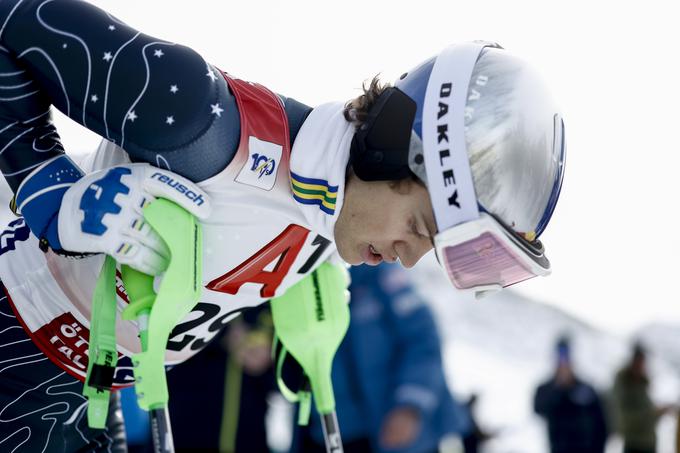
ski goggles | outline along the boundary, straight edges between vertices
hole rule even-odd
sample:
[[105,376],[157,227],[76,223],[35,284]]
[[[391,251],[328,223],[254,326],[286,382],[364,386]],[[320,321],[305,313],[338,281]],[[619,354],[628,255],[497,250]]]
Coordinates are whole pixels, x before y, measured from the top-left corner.
[[474,291],[477,296],[490,292],[497,291],[503,288],[537,276],[545,276],[551,273],[550,263],[545,254],[541,242],[537,240],[530,241],[507,226],[501,220],[486,212],[480,212],[478,218],[448,229],[436,235],[434,241],[437,258],[451,281],[458,289]]
[[437,57],[429,77],[423,105],[422,144],[426,181],[436,220],[438,233],[433,237],[437,256],[451,282],[459,289],[474,291],[478,296],[536,277],[550,274],[550,265],[540,241],[536,240],[547,224],[553,212],[561,190],[565,150],[564,125],[559,114],[554,115],[551,155],[554,161],[553,185],[545,206],[534,230],[528,234],[518,233],[496,216],[486,211],[477,200],[465,144],[464,117],[467,91],[475,64],[481,52],[489,43],[476,42],[448,47]]
[[558,158],[557,169],[547,205],[533,233],[517,233],[499,218],[478,205],[477,218],[453,226],[435,235],[434,242],[437,257],[454,286],[462,290],[473,290],[478,297],[486,293],[493,292],[537,276],[548,276],[551,272],[551,266],[541,242],[537,239],[545,229],[554,211],[562,187],[565,154],[564,125],[560,115],[554,115],[554,145],[553,155]]

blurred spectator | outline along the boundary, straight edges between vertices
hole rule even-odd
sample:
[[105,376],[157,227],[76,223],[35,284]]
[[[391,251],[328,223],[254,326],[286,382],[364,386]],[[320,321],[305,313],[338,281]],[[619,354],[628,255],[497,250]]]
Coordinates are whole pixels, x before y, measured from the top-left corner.
[[[347,334],[336,355],[332,374],[339,424],[345,452],[386,452],[415,453],[436,452],[441,438],[467,428],[462,409],[456,404],[448,390],[443,369],[439,336],[430,308],[414,291],[405,272],[397,265],[383,264],[377,267],[363,266],[353,267],[351,271],[351,323]],[[297,433],[295,449],[299,452],[325,452],[324,441],[318,415],[314,412],[310,420],[310,427]]]
[[184,363],[174,367],[167,375],[170,398],[169,410],[176,450],[188,452],[253,453],[269,452],[265,427],[265,416],[268,408],[267,395],[276,389],[270,355],[273,329],[268,303],[246,311],[238,318],[230,322],[221,336],[215,339],[201,352]]
[[652,401],[649,394],[650,381],[646,368],[646,358],[647,354],[642,344],[638,342],[634,346],[632,356],[629,362],[617,373],[612,394],[614,413],[617,429],[623,437],[624,443],[624,453],[656,453],[656,425],[659,418],[666,413],[674,410],[672,406],[657,407]]
[[676,422],[676,453],[680,453],[680,415],[679,413]]
[[467,433],[463,437],[464,453],[478,453],[481,445],[488,440],[495,436],[481,429],[476,420],[475,412],[476,410],[476,405],[478,398],[478,394],[472,394],[464,405],[468,415],[469,428]]
[[572,366],[570,346],[568,338],[563,337],[558,340],[556,351],[557,355],[557,363],[554,376],[537,388],[534,399],[534,409],[537,414],[544,418],[547,423],[551,453],[604,453],[608,433],[601,399],[593,387],[582,381],[576,376]]

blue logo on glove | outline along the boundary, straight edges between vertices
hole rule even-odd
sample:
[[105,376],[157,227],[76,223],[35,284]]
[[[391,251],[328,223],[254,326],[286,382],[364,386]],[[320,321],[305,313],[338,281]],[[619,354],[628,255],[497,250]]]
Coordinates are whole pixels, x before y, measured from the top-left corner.
[[81,230],[86,233],[101,236],[107,231],[107,228],[102,222],[103,217],[108,214],[117,214],[121,211],[121,207],[114,202],[115,196],[120,193],[124,194],[128,194],[131,189],[121,182],[121,176],[131,174],[131,170],[127,168],[115,168],[108,171],[104,177],[91,183],[89,188],[83,194],[79,207],[84,213],[84,219],[81,224]]
[[22,217],[13,221],[8,225],[8,229],[4,230],[0,235],[0,255],[15,249],[15,243],[19,241],[23,241],[27,240],[30,234],[30,230]]

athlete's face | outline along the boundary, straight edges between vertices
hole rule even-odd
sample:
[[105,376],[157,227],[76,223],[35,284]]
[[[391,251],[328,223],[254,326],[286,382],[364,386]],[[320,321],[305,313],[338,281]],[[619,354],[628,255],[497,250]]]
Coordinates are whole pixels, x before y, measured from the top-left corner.
[[432,238],[436,230],[432,207],[426,188],[410,179],[397,182],[365,182],[352,174],[346,185],[344,202],[335,226],[335,235],[336,245],[341,256],[348,263],[354,265],[364,263],[376,265],[383,261],[392,262],[398,260],[406,267],[412,267],[426,253],[433,248]]

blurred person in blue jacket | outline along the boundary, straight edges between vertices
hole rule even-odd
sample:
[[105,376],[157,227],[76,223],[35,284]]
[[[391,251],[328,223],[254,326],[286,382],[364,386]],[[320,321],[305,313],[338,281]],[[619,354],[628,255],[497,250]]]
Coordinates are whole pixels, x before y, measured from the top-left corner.
[[[339,425],[346,453],[373,452],[425,453],[438,451],[439,442],[448,435],[459,434],[468,428],[464,413],[449,393],[442,362],[440,339],[430,308],[414,290],[405,272],[398,265],[382,264],[376,267],[360,266],[351,268],[351,320],[348,332],[336,355],[332,373]],[[317,415],[312,414],[309,429],[304,429],[297,433],[294,450],[305,452],[325,452],[322,430]]]
[[570,342],[568,336],[561,336],[558,340],[556,346],[557,361],[554,374],[549,380],[538,387],[534,397],[534,409],[537,414],[546,420],[551,453],[604,453],[608,434],[608,430],[603,403],[601,398],[593,387],[576,376],[572,364]]

